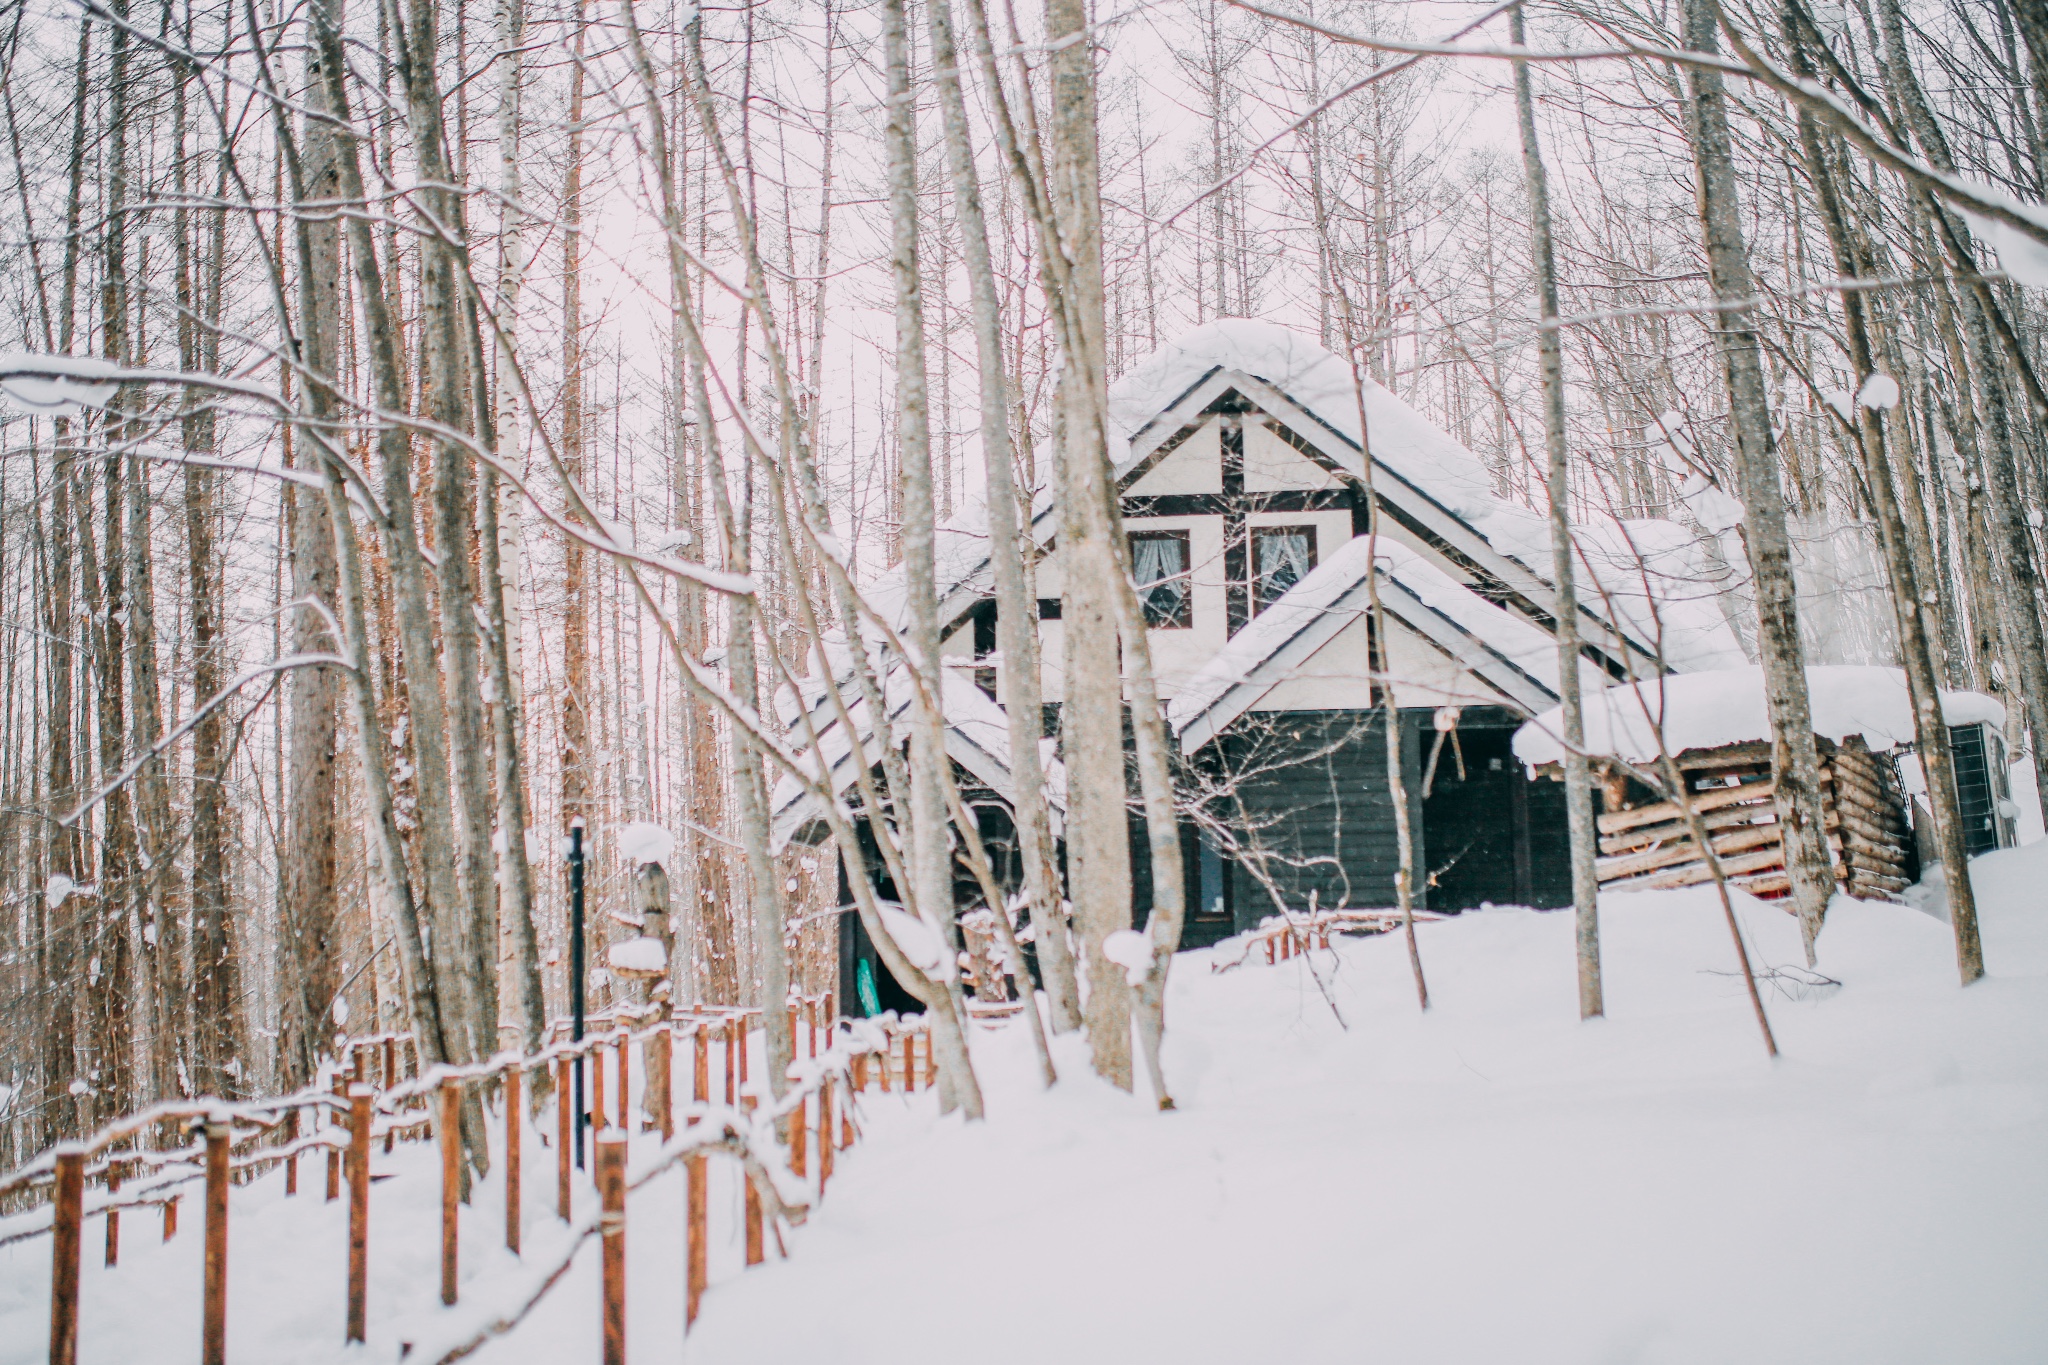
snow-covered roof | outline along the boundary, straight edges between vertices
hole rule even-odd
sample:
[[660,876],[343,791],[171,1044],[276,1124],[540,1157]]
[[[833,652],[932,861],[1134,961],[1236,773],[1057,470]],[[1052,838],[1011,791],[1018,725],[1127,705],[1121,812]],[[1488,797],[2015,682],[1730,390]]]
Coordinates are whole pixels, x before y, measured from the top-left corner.
[[[1585,701],[1586,751],[1643,764],[1659,758],[1657,730],[1661,720],[1665,748],[1672,754],[1770,738],[1761,667],[1750,666],[1669,676],[1587,694]],[[1913,716],[1904,671],[1888,667],[1837,665],[1807,669],[1814,733],[1838,742],[1850,735],[1860,735],[1871,749],[1882,751],[1914,742]],[[1514,739],[1515,756],[1532,768],[1563,761],[1561,708],[1553,708],[1525,723]],[[1978,692],[1940,692],[1944,718],[1950,726],[1982,722],[2004,725],[2004,707]]]
[[[1168,705],[1169,719],[1189,752],[1206,743],[1369,609],[1368,575],[1376,545],[1371,537],[1356,537],[1343,544],[1295,586],[1251,620],[1187,682]],[[1558,667],[1555,639],[1547,632],[1484,599],[1402,544],[1381,538],[1376,547],[1383,610],[1493,689],[1502,703],[1533,711],[1556,700]],[[1597,690],[1607,679],[1596,666],[1582,661],[1582,686]],[[1360,681],[1360,705],[1368,704],[1368,687]]]
[[[941,670],[941,702],[946,720],[946,749],[956,763],[1006,800],[1014,798],[1007,714],[975,684],[951,667]],[[860,768],[850,759],[854,748],[828,700],[821,679],[806,678],[804,703],[810,710],[835,794],[844,793],[856,784]],[[798,780],[785,774],[775,785],[770,798],[772,842],[779,849],[820,815],[816,799]],[[909,674],[899,662],[883,681],[891,742],[901,746],[908,738],[908,715],[914,696]],[[856,734],[862,765],[873,766],[882,758],[867,706],[848,674],[840,674],[840,685]],[[1060,764],[1041,748],[1048,798],[1055,810],[1064,809],[1064,774]],[[780,699],[786,722],[795,725],[794,703],[786,691]],[[816,757],[806,753],[806,760],[815,766]]]

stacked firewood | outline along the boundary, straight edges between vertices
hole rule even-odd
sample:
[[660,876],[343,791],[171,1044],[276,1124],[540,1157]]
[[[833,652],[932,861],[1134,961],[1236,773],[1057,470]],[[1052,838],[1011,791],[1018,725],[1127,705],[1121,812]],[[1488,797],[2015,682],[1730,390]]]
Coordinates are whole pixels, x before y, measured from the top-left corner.
[[[1687,803],[1730,885],[1769,900],[1789,892],[1768,743],[1753,742],[1685,752],[1675,760],[1687,783]],[[1822,737],[1822,802],[1829,843],[1843,890],[1862,899],[1891,899],[1909,883],[1910,835],[1904,798],[1892,763],[1870,751],[1858,735],[1837,745]],[[1606,783],[1606,811],[1597,817],[1599,840],[1598,879],[1604,889],[1632,891],[1666,889],[1710,882],[1713,876],[1684,810],[1674,799],[1631,804],[1626,781],[1617,773]]]

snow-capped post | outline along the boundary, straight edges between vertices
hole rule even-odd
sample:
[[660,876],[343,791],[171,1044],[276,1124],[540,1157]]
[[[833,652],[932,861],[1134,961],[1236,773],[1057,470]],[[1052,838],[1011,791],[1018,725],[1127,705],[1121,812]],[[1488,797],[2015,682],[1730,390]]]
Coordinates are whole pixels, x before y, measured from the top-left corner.
[[76,1365],[81,1249],[84,1149],[80,1144],[62,1144],[55,1152],[55,1176],[49,1360],[52,1365]]
[[603,1342],[603,1365],[625,1365],[626,1244],[625,1239],[625,1166],[628,1140],[623,1130],[599,1135],[596,1144],[596,1176],[601,1208],[599,1227],[602,1248]]
[[523,1062],[516,1061],[504,1068],[505,1138],[505,1245],[515,1256],[520,1253],[522,1153],[522,1098]]
[[205,1126],[205,1185],[206,1199],[203,1270],[202,1335],[202,1365],[225,1365],[225,1319],[227,1284],[229,1162],[230,1124],[210,1121]]
[[556,1091],[558,1126],[557,1149],[558,1179],[558,1214],[565,1222],[571,1217],[571,1151],[575,1112],[572,1099],[572,1073],[578,1065],[574,1058],[559,1058]]
[[457,1215],[462,1177],[462,1163],[460,1129],[461,1082],[449,1076],[440,1083],[440,1116],[435,1126],[442,1160],[441,1297],[444,1304],[453,1305],[457,1300]]
[[[583,818],[579,815],[571,820],[568,837],[568,867],[571,920],[570,939],[570,983],[572,1022],[572,1041],[580,1043],[585,1032],[585,935]],[[584,1064],[580,1054],[575,1063],[572,1124],[575,1166],[580,1170],[584,1164],[584,1117],[585,1113]],[[567,1197],[565,1192],[563,1216],[567,1217]]]
[[350,1186],[348,1274],[348,1309],[347,1342],[366,1341],[367,1299],[367,1233],[370,1185],[369,1171],[373,1090],[367,1084],[350,1086],[348,1177]]

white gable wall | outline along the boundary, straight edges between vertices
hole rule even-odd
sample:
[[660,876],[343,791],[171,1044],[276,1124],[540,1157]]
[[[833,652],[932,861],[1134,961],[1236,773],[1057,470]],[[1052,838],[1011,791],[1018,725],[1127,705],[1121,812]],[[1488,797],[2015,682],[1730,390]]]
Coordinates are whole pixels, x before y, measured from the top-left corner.
[[1265,420],[1247,419],[1244,436],[1244,487],[1249,492],[1287,490],[1316,490],[1340,487],[1340,480],[1328,470],[1310,460],[1276,434]]
[[[1352,622],[1305,660],[1286,669],[1287,675],[1249,708],[1260,712],[1360,708],[1374,704],[1370,684],[1372,670],[1368,626],[1362,608]],[[1388,663],[1395,682],[1397,703],[1403,707],[1498,704],[1507,700],[1493,687],[1457,663],[1397,619],[1388,618]]]
[[1147,495],[1220,493],[1222,489],[1220,437],[1215,419],[1206,419],[1196,431],[1124,492],[1128,495]]

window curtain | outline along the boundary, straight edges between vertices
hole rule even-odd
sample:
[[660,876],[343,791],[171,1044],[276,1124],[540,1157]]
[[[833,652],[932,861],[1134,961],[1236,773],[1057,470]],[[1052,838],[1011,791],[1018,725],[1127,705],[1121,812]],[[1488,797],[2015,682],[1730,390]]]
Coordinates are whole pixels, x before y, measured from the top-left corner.
[[1260,604],[1268,605],[1282,596],[1309,573],[1309,536],[1299,532],[1273,532],[1259,534],[1257,547]]
[[1189,586],[1185,578],[1184,542],[1175,537],[1147,537],[1132,540],[1133,574],[1145,607],[1148,626],[1166,626],[1184,624],[1182,617]]

